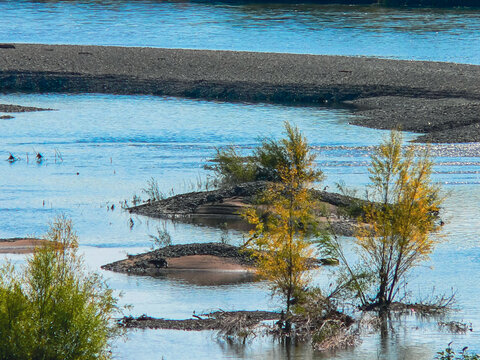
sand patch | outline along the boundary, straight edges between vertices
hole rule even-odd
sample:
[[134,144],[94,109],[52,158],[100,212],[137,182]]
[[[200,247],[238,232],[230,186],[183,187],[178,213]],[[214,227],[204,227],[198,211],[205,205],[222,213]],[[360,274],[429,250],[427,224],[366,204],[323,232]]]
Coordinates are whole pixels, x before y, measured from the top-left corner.
[[23,254],[32,253],[36,247],[40,246],[46,243],[46,240],[34,238],[8,238],[4,239],[0,239],[0,254],[12,253],[13,254]]

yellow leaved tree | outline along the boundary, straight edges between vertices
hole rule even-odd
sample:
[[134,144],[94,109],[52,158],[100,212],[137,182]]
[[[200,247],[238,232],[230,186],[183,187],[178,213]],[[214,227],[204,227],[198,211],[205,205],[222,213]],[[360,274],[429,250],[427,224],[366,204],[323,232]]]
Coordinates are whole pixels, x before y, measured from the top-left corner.
[[309,185],[315,181],[320,181],[323,176],[321,172],[315,169],[314,161],[315,157],[310,151],[307,141],[296,127],[292,127],[289,123],[284,123],[287,136],[278,143],[278,151],[282,151],[282,161],[276,166],[281,181],[270,184],[262,197],[262,206],[247,209],[243,215],[246,220],[256,227],[250,232],[251,238],[246,242],[245,247],[253,251],[258,260],[258,273],[270,282],[273,294],[280,294],[285,300],[287,316],[290,312],[290,305],[302,295],[310,280],[308,275],[309,261],[313,254],[313,250],[308,235],[315,223],[315,202],[311,197],[308,190]]
[[398,131],[393,131],[388,139],[376,149],[371,158],[373,163],[369,169],[375,203],[371,204],[365,208],[364,224],[357,233],[357,243],[360,247],[364,262],[373,272],[375,279],[376,294],[371,304],[380,308],[388,308],[395,298],[408,271],[428,258],[439,238],[431,235],[438,229],[438,212],[443,199],[439,195],[439,187],[431,181],[431,176],[433,163],[429,156],[428,149],[416,154],[413,146],[402,151],[402,137]]

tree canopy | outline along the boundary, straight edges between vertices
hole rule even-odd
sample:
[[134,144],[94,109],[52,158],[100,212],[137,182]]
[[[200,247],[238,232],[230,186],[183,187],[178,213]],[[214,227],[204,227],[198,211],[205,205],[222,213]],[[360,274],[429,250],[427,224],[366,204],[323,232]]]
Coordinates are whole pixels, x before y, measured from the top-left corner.
[[427,149],[416,152],[412,145],[403,150],[401,133],[394,130],[386,140],[377,147],[372,155],[369,170],[371,183],[369,187],[370,199],[364,206],[364,214],[359,218],[356,239],[358,261],[352,265],[345,255],[341,242],[336,236],[324,237],[318,241],[320,249],[324,254],[338,258],[342,266],[334,294],[350,294],[359,299],[362,305],[371,308],[388,309],[397,296],[401,287],[405,282],[406,276],[411,269],[427,259],[441,238],[433,234],[440,228],[438,214],[443,199],[440,195],[440,189],[431,179],[433,163]]

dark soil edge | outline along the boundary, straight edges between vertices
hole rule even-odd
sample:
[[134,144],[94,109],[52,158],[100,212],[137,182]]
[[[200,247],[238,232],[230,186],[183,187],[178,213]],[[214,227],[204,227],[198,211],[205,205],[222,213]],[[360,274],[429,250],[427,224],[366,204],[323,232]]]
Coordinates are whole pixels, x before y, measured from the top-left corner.
[[[180,221],[189,221],[193,218],[204,218],[209,216],[213,216],[227,223],[230,220],[240,219],[239,215],[235,214],[235,210],[241,210],[225,206],[222,210],[221,205],[226,199],[234,197],[242,198],[245,203],[251,203],[255,201],[255,197],[268,186],[266,182],[252,182],[227,187],[215,190],[188,193],[176,195],[162,200],[154,201],[149,201],[146,203],[126,209],[131,213],[156,218],[165,218]],[[311,190],[314,197],[320,201],[337,207],[341,209],[346,213],[353,207],[359,209],[368,202],[363,200],[335,193],[318,190]],[[353,236],[356,224],[356,218],[351,218],[345,217],[332,222],[331,225],[336,234],[347,236]],[[206,205],[211,205],[221,209],[218,213],[212,214],[199,213],[197,209]]]
[[11,113],[31,112],[40,111],[51,111],[54,109],[45,108],[29,107],[11,104],[0,104],[0,112]]

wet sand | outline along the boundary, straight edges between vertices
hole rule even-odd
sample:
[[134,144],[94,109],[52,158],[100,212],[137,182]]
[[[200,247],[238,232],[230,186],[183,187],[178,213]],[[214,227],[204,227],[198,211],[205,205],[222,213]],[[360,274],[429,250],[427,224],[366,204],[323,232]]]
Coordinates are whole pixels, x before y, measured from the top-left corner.
[[0,239],[0,254],[12,253],[15,254],[23,254],[32,253],[36,247],[41,245],[45,243],[45,240],[33,238],[9,238],[5,239]]
[[472,142],[480,140],[480,66],[450,63],[390,60],[374,58],[246,52],[99,46],[13,44],[8,48],[0,48],[0,91],[92,93],[169,95],[190,98],[321,106],[334,104],[350,106],[357,115],[354,124],[383,129],[398,128],[428,134],[419,141],[436,142]]
[[233,284],[253,281],[255,277],[254,270],[254,259],[238,248],[231,245],[218,243],[191,243],[193,244],[172,245],[149,252],[136,255],[128,255],[126,259],[103,265],[102,269],[134,275],[140,275],[174,279],[196,285],[208,285]]

